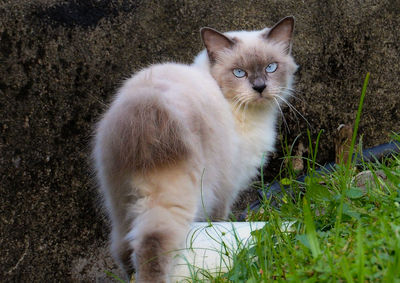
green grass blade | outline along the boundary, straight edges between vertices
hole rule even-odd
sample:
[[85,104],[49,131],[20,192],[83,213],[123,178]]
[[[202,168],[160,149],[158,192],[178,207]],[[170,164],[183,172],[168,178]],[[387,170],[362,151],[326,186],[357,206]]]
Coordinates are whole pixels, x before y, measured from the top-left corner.
[[104,271],[106,275],[112,278],[121,283],[129,283],[125,281],[117,276],[111,272],[106,270],[107,271]]
[[347,163],[347,172],[351,171],[350,170],[351,165],[353,161],[351,157],[353,156],[354,148],[357,136],[359,124],[361,117],[361,115],[365,97],[368,84],[370,75],[369,71],[365,78],[363,86],[360,100],[357,113],[355,122],[353,132],[350,149],[349,153],[349,157]]
[[305,197],[303,200],[303,206],[304,220],[306,231],[307,240],[308,240],[313,257],[316,258],[321,254],[321,251],[319,245],[315,227],[308,202],[307,201]]
[[[352,283],[354,283],[354,281],[351,275],[348,262],[346,258],[344,256],[340,262],[340,265],[344,276],[347,282]],[[361,280],[360,282],[362,282]]]
[[361,225],[359,226],[358,226],[356,238],[357,244],[356,258],[357,266],[358,282],[364,282],[365,274],[365,257],[364,248],[363,237],[363,233]]

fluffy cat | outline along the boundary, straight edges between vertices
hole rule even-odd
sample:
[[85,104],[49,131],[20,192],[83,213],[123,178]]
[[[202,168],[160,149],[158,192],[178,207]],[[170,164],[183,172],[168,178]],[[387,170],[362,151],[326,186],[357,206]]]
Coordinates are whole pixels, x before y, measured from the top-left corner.
[[238,31],[223,34],[209,28],[201,28],[201,36],[206,48],[196,58],[192,65],[170,63],[154,65],[137,73],[124,83],[96,128],[93,153],[95,168],[106,209],[112,225],[111,246],[113,256],[129,275],[135,270],[137,282],[168,282],[173,267],[173,252],[181,248],[191,222],[208,219],[221,220],[227,217],[231,206],[241,189],[245,189],[257,174],[264,153],[273,150],[276,133],[276,122],[280,109],[279,104],[288,98],[297,66],[291,54],[291,42],[294,26],[294,17],[286,17],[274,26],[258,31]]

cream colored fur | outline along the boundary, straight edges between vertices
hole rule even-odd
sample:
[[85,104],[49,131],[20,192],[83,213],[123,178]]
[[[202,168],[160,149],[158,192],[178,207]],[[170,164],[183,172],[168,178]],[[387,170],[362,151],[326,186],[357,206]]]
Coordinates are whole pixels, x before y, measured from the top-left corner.
[[[279,42],[279,37],[267,38],[269,28],[261,31],[227,33],[226,37],[235,41],[234,47],[217,50],[215,61],[211,63],[206,51],[202,51],[191,66],[172,63],[154,65],[136,74],[126,81],[117,94],[110,107],[97,126],[94,144],[93,155],[101,192],[112,225],[111,242],[113,255],[129,275],[135,268],[137,282],[168,282],[174,254],[182,245],[191,222],[210,218],[214,220],[226,219],[230,208],[241,189],[245,189],[257,174],[263,155],[273,150],[276,134],[276,121],[279,109],[274,96],[280,96],[287,100],[286,89],[291,88],[293,74],[297,67],[288,51],[290,42]],[[239,65],[262,65],[279,61],[279,66],[276,74],[270,74],[265,91],[261,95],[254,91],[248,81],[234,77],[231,70]],[[244,103],[238,103],[237,97],[243,97]],[[260,56],[254,62],[254,55]]]

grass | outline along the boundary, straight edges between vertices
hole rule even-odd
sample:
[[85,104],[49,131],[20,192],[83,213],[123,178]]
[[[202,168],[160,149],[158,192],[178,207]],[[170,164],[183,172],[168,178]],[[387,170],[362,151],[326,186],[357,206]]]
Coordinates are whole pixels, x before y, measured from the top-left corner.
[[[370,164],[362,164],[360,169],[349,168],[345,165],[339,165],[334,173],[315,176],[305,184],[293,182],[291,189],[299,194],[292,201],[282,202],[279,209],[271,206],[268,200],[264,200],[260,211],[251,215],[250,220],[265,220],[269,223],[254,235],[255,239],[253,245],[239,251],[231,271],[214,279],[215,282],[257,282],[266,281],[323,282],[400,282],[400,156],[395,156],[380,163]],[[284,221],[294,222],[291,232],[282,233],[280,227]],[[368,179],[361,183],[359,171],[369,172]],[[307,190],[304,196],[301,196],[300,189],[305,186]],[[237,280],[231,280],[238,274],[243,275]]]

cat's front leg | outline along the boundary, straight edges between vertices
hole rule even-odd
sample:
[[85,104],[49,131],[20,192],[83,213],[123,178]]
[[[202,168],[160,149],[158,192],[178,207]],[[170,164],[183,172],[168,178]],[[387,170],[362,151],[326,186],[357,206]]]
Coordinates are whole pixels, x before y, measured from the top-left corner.
[[118,232],[117,228],[114,227],[112,231],[111,242],[111,251],[114,258],[118,263],[125,273],[126,277],[129,279],[135,271],[131,260],[131,257],[133,253],[133,249],[130,247],[129,243],[125,238],[124,240],[125,235],[119,232]]
[[215,196],[216,200],[212,212],[211,219],[214,221],[225,221],[228,219],[231,208],[233,204],[237,197],[239,188],[236,188],[234,183],[233,185],[228,179],[220,189],[216,190]]
[[211,219],[213,221],[223,221],[227,219],[230,211],[230,206],[227,202],[223,200],[219,200],[214,208],[212,212]]

